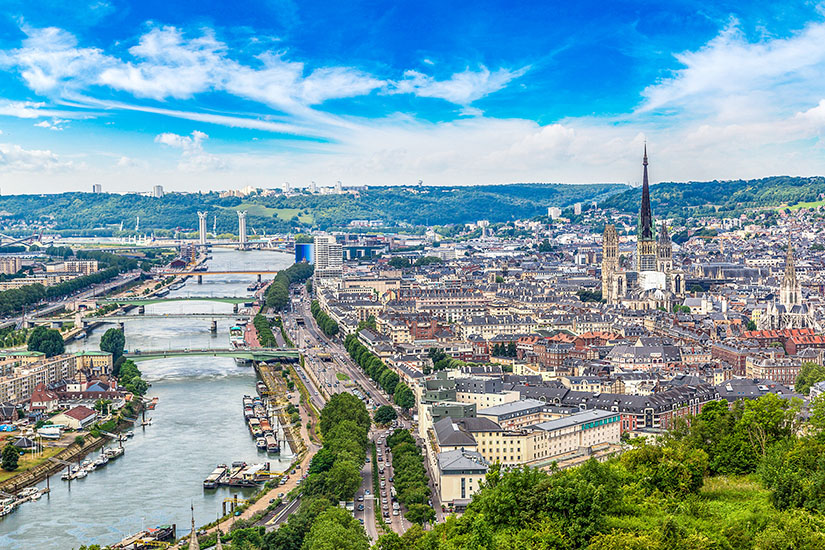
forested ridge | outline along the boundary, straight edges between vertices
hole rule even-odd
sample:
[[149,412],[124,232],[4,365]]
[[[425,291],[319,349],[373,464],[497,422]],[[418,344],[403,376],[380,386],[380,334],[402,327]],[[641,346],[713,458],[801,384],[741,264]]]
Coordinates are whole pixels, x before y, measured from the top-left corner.
[[[820,201],[825,190],[825,177],[802,177],[776,176],[762,179],[676,183],[671,182],[655,184],[650,187],[651,204],[654,214],[659,217],[675,217],[704,216],[716,214],[727,215],[738,214],[749,208],[791,206],[801,203]],[[638,212],[641,196],[641,188],[634,188],[611,196],[602,201],[599,205],[605,208],[613,208],[630,213]]]
[[153,229],[197,231],[197,211],[209,211],[208,230],[212,231],[215,215],[217,232],[235,232],[237,228],[236,210],[248,209],[248,226],[259,231],[287,231],[296,226],[327,228],[346,225],[354,219],[380,219],[390,223],[432,224],[465,223],[486,219],[494,222],[526,218],[546,214],[548,206],[566,207],[576,202],[589,202],[622,190],[627,186],[613,184],[514,184],[466,187],[371,187],[356,194],[328,195],[313,195],[302,193],[290,196],[219,197],[218,193],[190,194],[170,193],[161,198],[134,195],[71,193],[51,195],[17,195],[0,197],[0,209],[7,223],[17,221],[52,223],[56,230],[90,231],[103,228],[117,232],[122,221],[124,230],[134,230],[138,216],[142,232]]

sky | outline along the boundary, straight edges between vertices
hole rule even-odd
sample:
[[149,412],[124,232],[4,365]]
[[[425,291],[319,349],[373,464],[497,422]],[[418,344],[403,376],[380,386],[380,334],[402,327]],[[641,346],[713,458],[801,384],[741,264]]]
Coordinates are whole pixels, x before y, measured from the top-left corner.
[[825,2],[587,1],[382,1],[200,0],[0,0],[0,194],[88,191],[95,182],[112,192],[149,191],[154,184],[181,191],[290,186],[363,185],[463,185],[521,182],[640,182],[642,145],[647,142],[652,181],[681,181],[825,174]]

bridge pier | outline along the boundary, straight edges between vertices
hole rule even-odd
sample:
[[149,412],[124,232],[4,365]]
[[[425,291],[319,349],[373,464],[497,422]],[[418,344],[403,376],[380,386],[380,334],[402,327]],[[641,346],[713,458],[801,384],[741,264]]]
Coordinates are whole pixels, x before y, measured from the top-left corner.
[[217,320],[213,319],[211,322],[210,332],[214,334],[218,333],[217,332]]
[[22,324],[23,328],[31,329],[35,327],[36,326],[34,322],[34,321],[26,319]]
[[50,328],[59,330],[62,326],[62,322],[60,321],[52,321],[50,324]]
[[145,314],[145,307],[144,305],[140,305],[138,308],[138,314],[142,315]]
[[121,332],[125,333],[125,322],[122,322],[122,321],[118,323],[119,328]]
[[257,276],[257,281],[259,284],[262,280],[262,274],[259,273]]
[[197,284],[202,284],[203,282],[203,277],[202,275],[198,275],[197,278]]
[[232,304],[232,313],[238,313],[238,304]]

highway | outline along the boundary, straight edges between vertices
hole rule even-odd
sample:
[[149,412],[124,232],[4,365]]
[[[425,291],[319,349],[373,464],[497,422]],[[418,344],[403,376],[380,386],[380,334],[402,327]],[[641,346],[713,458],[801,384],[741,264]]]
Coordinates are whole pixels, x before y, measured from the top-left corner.
[[33,310],[26,312],[25,316],[18,316],[4,319],[0,324],[0,328],[5,328],[9,326],[15,326],[22,322],[26,318],[42,317],[60,311],[73,302],[88,300],[100,295],[104,295],[113,289],[129,283],[139,278],[141,272],[138,270],[120,274],[109,282],[95,285],[92,285],[89,289],[64,297],[57,301],[42,305]]
[[[342,344],[337,340],[327,338],[317,326],[309,310],[310,302],[305,290],[301,288],[300,293],[292,298],[290,311],[284,314],[285,327],[293,341],[304,352],[306,372],[314,387],[313,402],[322,401],[321,393],[328,395],[350,390],[353,381],[363,390],[369,393],[374,406],[393,405],[386,395],[375,385],[351,359]],[[390,452],[386,445],[386,436],[392,433],[392,429],[380,429],[373,427],[368,435],[381,451],[383,460],[375,464],[367,462],[361,470],[362,484],[357,496],[356,506],[355,517],[363,519],[366,531],[374,543],[378,535],[373,518],[377,512],[379,521],[389,516],[392,530],[402,535],[412,524],[403,517],[403,508],[398,516],[392,515],[391,487],[392,469]],[[385,469],[380,478],[384,483],[378,495],[373,495],[372,467]],[[399,419],[398,427],[409,428],[409,423]],[[318,355],[329,354],[328,361]],[[357,510],[362,503],[365,510]],[[346,378],[341,381],[339,374]],[[299,318],[304,324],[298,324]]]

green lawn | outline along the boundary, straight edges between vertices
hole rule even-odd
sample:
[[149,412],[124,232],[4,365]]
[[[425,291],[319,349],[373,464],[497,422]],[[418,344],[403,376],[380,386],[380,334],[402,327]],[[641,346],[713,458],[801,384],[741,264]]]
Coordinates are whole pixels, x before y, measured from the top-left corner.
[[336,375],[337,379],[341,381],[345,381],[349,380],[349,376],[346,374],[345,373],[337,372]]
[[805,202],[801,202],[794,205],[790,207],[781,207],[780,209],[788,208],[791,210],[797,210],[803,208],[815,208],[821,206],[825,206],[825,200],[821,200],[819,201]]
[[235,210],[247,210],[250,216],[267,217],[276,217],[283,221],[287,221],[297,215],[301,223],[305,223],[309,224],[314,223],[314,216],[311,214],[303,214],[299,215],[302,209],[292,208],[282,208],[276,209],[253,203],[243,203],[230,209]]
[[42,454],[41,454],[34,458],[31,453],[27,452],[18,460],[18,468],[15,470],[10,472],[0,469],[0,482],[4,481],[9,478],[45,462],[51,457],[56,455],[65,448],[60,447],[45,447]]

